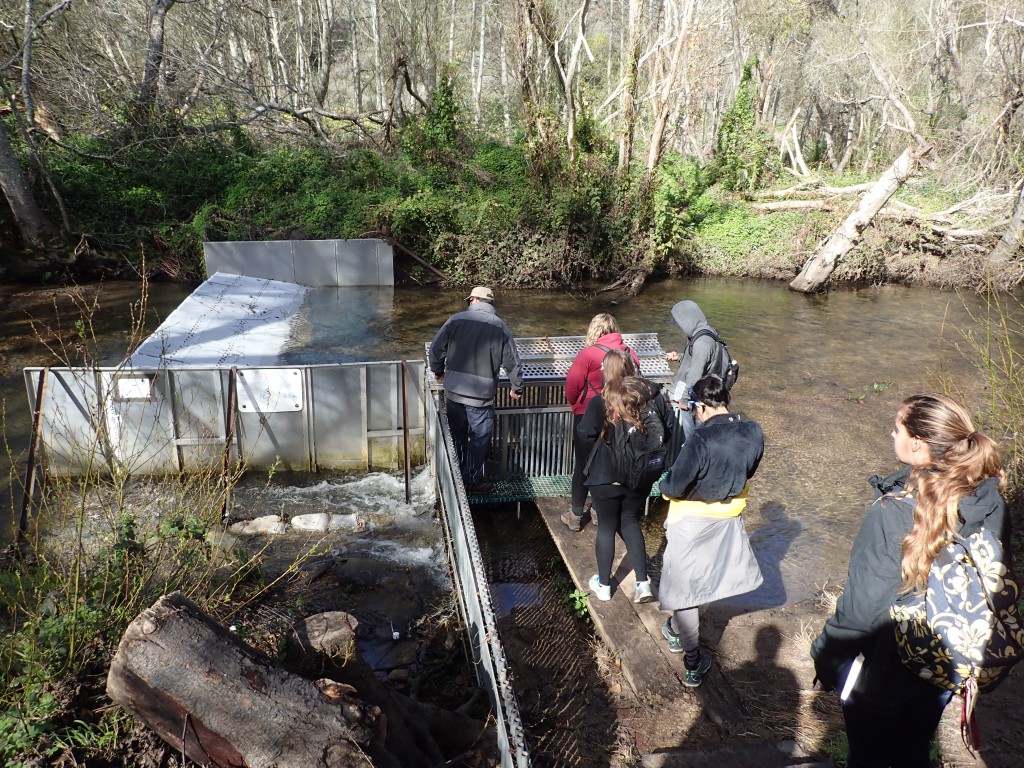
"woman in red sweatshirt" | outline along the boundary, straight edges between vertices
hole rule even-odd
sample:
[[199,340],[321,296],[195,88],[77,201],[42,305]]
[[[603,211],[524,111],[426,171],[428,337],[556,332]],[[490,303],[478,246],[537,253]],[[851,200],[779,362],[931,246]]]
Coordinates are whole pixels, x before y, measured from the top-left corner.
[[[601,313],[594,316],[589,325],[584,348],[577,354],[566,376],[565,393],[573,413],[573,435],[586,410],[587,405],[591,399],[602,391],[603,382],[601,365],[607,352],[613,349],[628,351],[639,368],[639,357],[623,342],[617,321],[612,314]],[[574,442],[571,500],[571,509],[561,516],[562,522],[573,531],[580,531],[584,524],[585,507],[588,491],[584,484],[583,469],[587,456],[585,452],[581,455],[579,444]]]

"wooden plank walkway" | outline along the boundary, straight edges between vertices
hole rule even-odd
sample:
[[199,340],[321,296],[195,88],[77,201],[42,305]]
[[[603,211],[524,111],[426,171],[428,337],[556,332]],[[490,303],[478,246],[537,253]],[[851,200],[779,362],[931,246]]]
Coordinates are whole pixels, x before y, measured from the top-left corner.
[[[747,718],[740,698],[715,665],[699,688],[688,688],[681,683],[684,671],[682,655],[669,652],[660,628],[669,614],[660,610],[657,602],[636,605],[632,600],[635,577],[625,557],[625,545],[618,539],[612,578],[614,588],[612,601],[604,602],[591,598],[588,602],[595,628],[604,643],[615,653],[621,664],[624,676],[639,698],[673,700],[690,699],[717,728],[723,737],[745,732]],[[596,572],[595,551],[595,526],[589,522],[581,532],[571,532],[558,518],[568,507],[568,498],[544,498],[535,502],[577,587],[586,591],[588,579]]]

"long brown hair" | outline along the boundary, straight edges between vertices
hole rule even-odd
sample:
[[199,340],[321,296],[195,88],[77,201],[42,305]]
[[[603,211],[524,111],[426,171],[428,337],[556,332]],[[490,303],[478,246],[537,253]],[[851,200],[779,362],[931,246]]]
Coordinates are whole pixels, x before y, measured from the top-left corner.
[[605,437],[611,426],[620,421],[625,421],[642,429],[641,409],[647,398],[638,390],[637,385],[640,380],[634,360],[627,350],[613,350],[606,353],[602,365],[604,379],[602,391],[605,415],[601,436]]
[[590,346],[596,343],[600,337],[613,332],[619,332],[619,327],[615,317],[607,313],[599,313],[593,317],[589,325],[585,342],[586,346]]
[[901,574],[903,578],[902,592],[921,591],[925,589],[931,564],[939,550],[949,542],[950,535],[959,528],[959,503],[961,498],[971,493],[987,477],[998,477],[1000,491],[1005,486],[1005,472],[992,439],[975,431],[969,412],[958,402],[944,395],[913,395],[904,401],[896,419],[911,437],[921,440],[929,449],[930,463],[912,468],[907,483],[907,489],[916,499],[913,525],[902,544]]

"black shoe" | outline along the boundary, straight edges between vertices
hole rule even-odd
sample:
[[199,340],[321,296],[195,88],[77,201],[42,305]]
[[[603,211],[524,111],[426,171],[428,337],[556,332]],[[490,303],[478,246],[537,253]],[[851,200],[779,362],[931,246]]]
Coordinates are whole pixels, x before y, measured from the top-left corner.
[[494,483],[483,481],[466,485],[466,492],[477,495],[486,495],[492,493],[494,489]]

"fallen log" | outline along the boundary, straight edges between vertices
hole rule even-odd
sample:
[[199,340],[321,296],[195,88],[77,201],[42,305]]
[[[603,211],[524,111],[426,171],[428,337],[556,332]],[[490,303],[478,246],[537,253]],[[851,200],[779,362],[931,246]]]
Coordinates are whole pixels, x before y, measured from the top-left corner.
[[312,681],[291,673],[209,618],[179,592],[164,596],[132,622],[124,634],[108,673],[107,692],[111,700],[130,711],[189,760],[215,768],[255,768],[259,766],[336,768],[370,764],[365,748],[370,745],[380,720],[380,710],[357,699],[354,688],[328,680]]
[[[163,597],[138,617],[125,632],[108,674],[107,691],[112,700],[140,719],[176,750],[198,764],[219,768],[374,766],[378,768],[421,768],[454,763],[483,766],[496,764],[494,731],[479,720],[413,700],[381,681],[356,651],[357,619],[343,612],[330,612],[302,619],[293,629],[287,645],[291,668],[256,651],[206,615],[178,592]],[[319,679],[308,679],[295,671],[310,672]]]
[[824,286],[840,259],[856,246],[864,229],[870,225],[875,216],[898,189],[915,173],[922,157],[932,150],[932,145],[908,147],[863,197],[855,210],[802,267],[801,271],[789,285],[792,290],[808,293],[819,290]]

